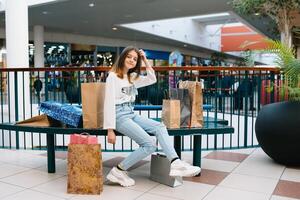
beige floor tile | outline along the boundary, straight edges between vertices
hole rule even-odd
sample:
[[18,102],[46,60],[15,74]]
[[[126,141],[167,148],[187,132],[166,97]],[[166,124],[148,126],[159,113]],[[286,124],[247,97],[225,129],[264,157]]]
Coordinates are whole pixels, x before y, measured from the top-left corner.
[[150,174],[150,162],[147,163],[139,167],[129,171],[130,174],[140,175],[144,176],[148,176],[149,178]]
[[214,190],[209,193],[203,200],[269,200],[270,195],[261,193],[251,192],[240,190],[224,187],[220,186],[217,186]]
[[32,168],[37,168],[42,166],[46,164],[47,164],[47,159],[48,158],[39,156],[28,154],[23,153],[21,154],[15,155],[11,155],[11,159],[10,157],[7,162],[11,164],[13,164],[25,167]]
[[135,200],[175,200],[178,198],[170,197],[162,196],[146,193],[144,194]]
[[279,179],[282,174],[284,170],[285,166],[281,165],[280,165],[276,163],[266,155],[260,154],[256,154],[255,156],[251,155],[236,168],[233,172],[234,173],[248,175],[264,177],[270,178]]
[[[67,151],[55,151],[55,158],[58,159],[63,159],[63,160],[67,159]],[[47,152],[46,152],[39,154],[39,155],[43,157],[47,157]]]
[[0,199],[4,198],[6,196],[14,194],[23,190],[24,190],[26,189],[18,186],[16,186],[9,184],[1,182],[0,183]]
[[25,171],[30,170],[30,168],[28,168],[16,165],[8,164],[2,164],[4,165],[0,165],[0,181],[1,179],[1,178],[8,177],[15,174]]
[[8,200],[40,200],[62,200],[62,198],[60,198],[50,195],[43,193],[42,193],[35,191],[30,190],[27,190],[20,192],[13,195],[9,196],[3,199]]
[[[130,173],[128,175],[133,179],[134,179],[136,184],[135,185],[128,188],[129,189],[135,190],[143,192],[145,192],[158,185],[160,184],[149,179],[149,176],[141,175],[140,174],[138,175]],[[105,185],[112,186],[119,186],[118,184],[114,183],[112,183],[106,179],[105,180]]]
[[43,193],[47,193],[47,194],[56,196],[62,198],[70,198],[74,196],[73,194],[68,194],[67,191],[67,177],[65,176],[48,182],[47,183],[41,184],[32,188],[31,189],[31,190],[38,191]]
[[214,187],[214,186],[206,184],[189,182],[190,181],[184,181],[183,185],[174,188],[167,186],[163,185],[159,185],[151,190],[148,191],[148,193],[159,195],[163,196],[176,198],[190,200],[197,200],[201,199],[209,193]]
[[103,192],[99,195],[77,195],[71,198],[71,200],[114,200],[131,200],[135,199],[143,194],[144,193],[139,191],[128,189],[130,188],[125,188],[120,186],[114,185],[116,186],[104,185]]
[[[126,158],[124,157],[118,156],[107,160],[103,162],[103,166],[106,167],[111,168],[118,165],[120,163]],[[137,168],[149,162],[150,161],[144,160],[142,160],[138,162],[128,169],[129,171]]]
[[[67,160],[56,160],[55,165],[56,163],[56,170],[55,174],[62,175],[66,175],[67,173]],[[44,165],[40,167],[36,168],[36,170],[39,170],[44,172],[48,172],[48,168],[47,164],[45,165]]]
[[268,156],[263,150],[264,149],[258,148],[257,148],[250,154],[254,156],[256,155],[260,155],[261,157],[261,155]]
[[246,191],[253,192],[262,193],[271,195],[273,192],[277,184],[278,180],[268,178],[260,177],[256,177],[247,175],[235,174],[229,174],[219,185],[221,186],[233,188]]
[[269,200],[298,200],[294,198],[290,198],[281,196],[272,195],[271,199]]
[[2,182],[8,183],[23,187],[28,188],[30,188],[47,182],[60,177],[63,175],[53,174],[49,174],[45,172],[42,172],[38,170],[30,170],[5,178],[1,179]]
[[132,177],[135,181],[136,182],[135,186],[130,187],[129,189],[131,189],[139,191],[145,192],[153,188],[158,185],[160,184],[149,179],[149,176],[137,175],[130,175],[130,177]]

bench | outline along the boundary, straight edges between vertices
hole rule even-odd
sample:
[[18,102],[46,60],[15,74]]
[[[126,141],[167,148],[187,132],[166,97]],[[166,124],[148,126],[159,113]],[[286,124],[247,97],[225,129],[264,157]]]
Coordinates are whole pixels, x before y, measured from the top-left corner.
[[[188,128],[168,129],[169,135],[174,137],[174,147],[179,157],[181,157],[181,136],[193,135],[193,142],[194,146],[193,151],[193,165],[201,167],[201,151],[202,135],[230,134],[234,133],[234,128],[227,125],[228,122],[225,120],[219,120],[219,122],[211,118],[204,117],[204,126],[201,128]],[[54,138],[55,134],[68,134],[88,132],[90,135],[103,136],[107,135],[107,131],[102,129],[95,129],[73,128],[47,127],[41,127],[23,126],[17,125],[10,123],[0,123],[0,129],[16,131],[29,132],[46,133],[47,149],[47,155],[48,173],[55,173],[55,142]],[[116,132],[117,135],[123,135],[117,132]]]

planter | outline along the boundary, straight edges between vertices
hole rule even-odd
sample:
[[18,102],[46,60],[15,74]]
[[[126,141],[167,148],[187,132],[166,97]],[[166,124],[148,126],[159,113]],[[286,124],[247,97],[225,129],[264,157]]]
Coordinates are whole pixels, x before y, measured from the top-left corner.
[[259,144],[265,153],[269,156],[274,160],[279,163],[287,165],[300,165],[300,102],[281,102],[265,105],[260,111],[257,117],[255,126],[256,136]]

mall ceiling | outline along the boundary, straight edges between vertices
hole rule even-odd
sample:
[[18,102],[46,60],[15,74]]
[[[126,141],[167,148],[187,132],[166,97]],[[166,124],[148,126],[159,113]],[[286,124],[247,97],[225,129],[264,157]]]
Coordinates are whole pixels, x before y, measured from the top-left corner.
[[[62,32],[95,36],[125,39],[135,41],[141,41],[158,43],[182,47],[184,43],[163,38],[117,26],[120,24],[171,18],[217,13],[230,11],[232,7],[227,3],[231,0],[61,0],[54,3],[33,6],[29,8],[29,24],[32,29],[32,25],[43,25],[46,31]],[[4,13],[1,13],[0,26],[4,27]],[[196,51],[199,47],[190,45],[189,48]],[[112,27],[118,27],[117,31],[112,30]],[[93,8],[89,5],[93,3]]]

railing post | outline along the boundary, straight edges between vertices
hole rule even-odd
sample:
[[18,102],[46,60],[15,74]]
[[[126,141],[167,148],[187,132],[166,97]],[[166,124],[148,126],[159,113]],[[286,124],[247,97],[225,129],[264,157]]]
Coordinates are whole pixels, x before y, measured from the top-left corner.
[[259,113],[260,109],[261,105],[260,106],[261,98],[261,93],[262,81],[261,77],[262,75],[260,70],[258,77],[257,78],[257,90],[258,94],[257,97],[258,95],[257,102],[257,110]]
[[49,100],[48,91],[48,78],[49,72],[46,71],[44,74],[45,76],[45,101],[48,101]]
[[270,103],[274,103],[274,96],[275,92],[274,91],[276,86],[275,85],[275,75],[273,71],[269,74],[272,74],[270,76],[271,86],[272,88],[270,98]]
[[[19,72],[15,71],[14,76],[14,88],[15,92],[14,90],[15,95],[14,93],[15,99],[15,122],[19,121],[18,114],[19,116],[18,109],[18,102],[19,104],[18,99],[18,73]],[[19,149],[19,133],[20,132],[16,131],[16,149]]]
[[248,127],[248,96],[249,98],[248,92],[250,88],[248,88],[253,86],[250,84],[249,75],[248,77],[249,73],[249,72],[247,69],[245,72],[245,80],[244,80],[246,84],[245,87],[245,104],[244,121],[244,147],[247,147]]

